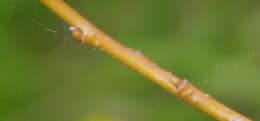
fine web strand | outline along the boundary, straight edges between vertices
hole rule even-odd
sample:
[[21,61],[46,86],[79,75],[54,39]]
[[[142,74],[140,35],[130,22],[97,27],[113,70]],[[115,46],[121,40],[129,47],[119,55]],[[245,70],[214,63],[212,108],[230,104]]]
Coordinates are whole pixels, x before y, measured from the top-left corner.
[[[19,14],[26,18],[28,20],[32,22],[40,27],[45,31],[53,33],[55,33],[57,32],[53,29],[49,28],[44,25],[38,20],[36,18],[35,19],[36,15],[37,12],[36,11],[34,16],[35,16],[35,17],[34,17],[27,14],[23,10],[18,8],[14,6],[9,6],[11,7],[8,7],[4,9],[1,11],[0,12],[0,17],[1,17],[0,21],[0,25],[2,25],[7,24],[10,20],[11,22],[11,20],[15,14]],[[37,11],[38,11],[36,6],[35,9]]]
[[[59,52],[61,47],[62,49],[65,45],[66,47],[67,42],[70,38],[70,36],[66,34],[61,37],[58,37],[57,34],[58,34],[56,30],[50,28],[40,22],[37,18],[39,14],[39,6],[40,5],[36,4],[35,5],[33,8],[33,15],[30,15],[28,14],[23,10],[15,6],[10,6],[5,8],[1,10],[0,11],[0,29],[5,29],[2,27],[15,19],[15,16],[21,15],[25,20],[27,20],[33,24],[37,25],[38,26],[44,31],[48,32],[53,35],[53,39],[58,40],[59,40],[58,44],[55,49],[51,49],[51,55],[57,53],[58,50]],[[63,25],[64,29],[65,28],[64,26],[66,25]]]
[[236,71],[238,71],[241,67],[246,65],[247,64],[251,63],[253,61],[259,56],[260,56],[260,50],[253,52],[251,55],[240,61],[236,62],[235,62],[232,64],[221,65],[217,65],[213,66],[213,69],[208,69],[210,70],[206,73],[210,76],[205,76],[205,77],[201,82],[199,85],[201,88],[208,86],[209,82],[210,83],[209,81],[220,81],[224,79],[228,79],[222,74],[226,73],[224,74],[229,74],[236,73]]

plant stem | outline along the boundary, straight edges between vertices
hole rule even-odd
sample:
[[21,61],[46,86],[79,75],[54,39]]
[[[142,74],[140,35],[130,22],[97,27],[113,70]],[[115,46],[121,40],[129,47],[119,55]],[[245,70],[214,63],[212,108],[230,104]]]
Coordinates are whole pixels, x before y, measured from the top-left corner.
[[201,91],[186,80],[185,79],[181,79],[164,70],[159,67],[142,55],[139,51],[135,51],[120,44],[104,33],[91,24],[88,20],[85,19],[73,9],[69,6],[62,0],[40,0],[40,1],[65,21],[72,26],[70,28],[72,34],[75,38],[80,40],[84,43],[88,44],[105,52],[127,66],[138,72],[150,80],[166,90],[182,99],[190,104],[218,120],[223,121],[251,121],[251,120],[227,107]]

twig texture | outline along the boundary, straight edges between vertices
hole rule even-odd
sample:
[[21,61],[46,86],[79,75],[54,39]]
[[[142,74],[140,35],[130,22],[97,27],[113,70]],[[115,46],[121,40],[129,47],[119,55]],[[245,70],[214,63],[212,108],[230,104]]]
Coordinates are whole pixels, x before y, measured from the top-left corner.
[[220,103],[205,93],[204,93],[195,87],[185,79],[180,79],[168,72],[164,70],[159,67],[142,55],[139,51],[135,51],[120,44],[104,33],[95,27],[88,21],[85,19],[73,9],[66,4],[63,0],[39,0],[60,17],[69,24],[71,25],[70,30],[75,38],[80,40],[84,43],[88,44],[105,52],[127,66],[138,72],[161,87],[165,89],[171,93],[181,98],[185,101],[191,104],[199,109],[204,112],[218,120],[223,121],[251,121],[251,120]]

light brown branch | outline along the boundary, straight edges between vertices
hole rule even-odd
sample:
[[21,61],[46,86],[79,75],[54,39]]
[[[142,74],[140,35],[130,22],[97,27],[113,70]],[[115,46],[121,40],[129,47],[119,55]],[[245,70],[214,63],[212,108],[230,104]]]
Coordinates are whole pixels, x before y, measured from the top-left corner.
[[129,67],[138,72],[161,87],[165,89],[171,93],[181,98],[185,101],[191,104],[199,109],[204,112],[218,120],[223,121],[251,121],[251,120],[220,103],[208,95],[204,93],[195,87],[185,79],[180,79],[166,71],[162,69],[150,61],[145,57],[138,51],[135,51],[120,44],[104,33],[93,26],[90,22],[85,19],[73,9],[66,4],[63,0],[39,0],[60,17],[69,24],[71,25],[70,29],[74,37],[80,40],[84,43],[91,45],[96,48],[100,49],[124,64]]

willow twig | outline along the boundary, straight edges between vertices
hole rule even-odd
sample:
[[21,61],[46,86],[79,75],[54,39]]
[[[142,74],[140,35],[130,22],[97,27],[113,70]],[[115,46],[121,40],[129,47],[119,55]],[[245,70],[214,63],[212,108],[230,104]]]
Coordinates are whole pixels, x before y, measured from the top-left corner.
[[66,22],[71,25],[70,30],[75,38],[81,40],[81,42],[92,46],[101,50],[105,52],[127,66],[138,72],[150,80],[171,93],[179,97],[185,101],[191,104],[202,111],[218,120],[223,121],[251,121],[251,120],[227,107],[201,91],[190,83],[185,79],[181,79],[164,70],[159,67],[142,55],[139,51],[135,51],[120,44],[104,33],[91,24],[88,20],[85,19],[73,9],[69,6],[62,0],[39,0],[60,17]]

